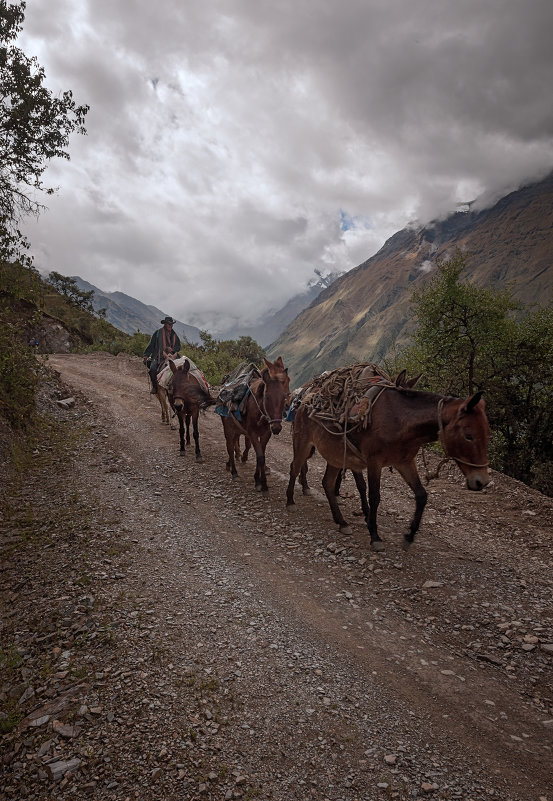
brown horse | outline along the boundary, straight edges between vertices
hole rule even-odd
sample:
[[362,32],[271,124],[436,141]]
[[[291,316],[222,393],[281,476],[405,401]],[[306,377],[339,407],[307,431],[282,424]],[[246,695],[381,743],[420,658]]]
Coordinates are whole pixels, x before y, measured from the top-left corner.
[[282,417],[285,400],[289,392],[289,378],[280,355],[274,363],[264,359],[266,367],[261,374],[261,378],[255,379],[251,382],[247,396],[240,406],[240,420],[234,415],[222,416],[222,420],[228,456],[226,466],[234,479],[238,475],[235,463],[235,454],[239,449],[238,440],[242,433],[246,439],[246,447],[245,454],[247,459],[247,450],[250,442],[256,452],[256,469],[254,475],[255,488],[259,491],[268,492],[265,465],[265,452],[267,444],[272,434],[278,435],[282,428]]
[[176,366],[171,359],[169,363],[172,374],[172,381],[168,386],[167,394],[170,405],[177,415],[179,422],[180,452],[184,455],[185,451],[185,437],[184,430],[186,422],[186,444],[190,444],[190,420],[192,422],[196,461],[200,463],[203,462],[199,444],[198,418],[200,410],[215,405],[216,401],[197,377],[190,372],[190,363],[187,358],[182,365]]
[[287,508],[294,508],[294,485],[298,474],[305,494],[308,489],[305,470],[306,462],[315,447],[327,462],[323,485],[335,523],[339,524],[341,532],[348,532],[349,527],[340,510],[335,495],[336,479],[340,470],[345,467],[357,473],[367,470],[369,492],[366,519],[373,549],[382,550],[383,546],[377,527],[377,512],[380,499],[381,470],[387,466],[394,467],[414,493],[416,502],[415,512],[408,533],[404,535],[404,547],[410,547],[419,527],[427,499],[427,493],[419,478],[415,458],[421,446],[439,439],[447,455],[455,461],[466,478],[468,489],[481,491],[489,482],[487,451],[490,433],[480,392],[464,400],[398,387],[386,389],[384,395],[373,407],[370,428],[357,427],[344,437],[343,433],[334,433],[311,417],[307,408],[300,405],[295,416],[293,435],[294,457],[290,467],[290,478],[287,490]]

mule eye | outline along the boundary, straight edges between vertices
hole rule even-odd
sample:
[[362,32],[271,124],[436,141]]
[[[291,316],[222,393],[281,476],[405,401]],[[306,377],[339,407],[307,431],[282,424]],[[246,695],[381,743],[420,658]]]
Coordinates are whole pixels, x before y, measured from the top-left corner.
[[473,438],[472,434],[468,433],[465,433],[465,439],[466,439],[472,442]]

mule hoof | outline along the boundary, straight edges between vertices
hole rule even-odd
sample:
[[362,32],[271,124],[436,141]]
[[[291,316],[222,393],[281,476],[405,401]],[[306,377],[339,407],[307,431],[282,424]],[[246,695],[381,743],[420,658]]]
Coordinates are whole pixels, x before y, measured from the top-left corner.
[[196,461],[199,465],[200,464],[204,463],[204,460],[202,456],[196,456]]
[[233,474],[232,477],[233,481],[238,479],[239,477],[237,473],[235,474]]
[[408,540],[406,536],[404,536],[401,543],[401,546],[404,551],[408,551],[413,543],[412,542]]
[[289,512],[295,512],[297,511],[297,507],[295,503],[291,503],[286,505],[286,511]]
[[302,490],[304,496],[308,496],[312,495],[312,492],[310,488],[308,487],[304,488]]
[[371,543],[371,548],[376,552],[382,552],[385,550],[384,543],[380,540],[376,540],[372,542]]
[[353,534],[353,532],[352,528],[348,525],[343,526],[343,525],[339,527],[340,532],[342,535],[349,536]]

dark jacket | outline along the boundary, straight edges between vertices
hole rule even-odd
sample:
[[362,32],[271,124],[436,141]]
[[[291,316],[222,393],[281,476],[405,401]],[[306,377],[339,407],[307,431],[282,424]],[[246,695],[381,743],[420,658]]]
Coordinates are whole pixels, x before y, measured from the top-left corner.
[[[163,350],[163,327],[154,332],[144,352],[144,357],[151,357],[153,362],[160,364],[164,361]],[[172,330],[166,334],[166,341],[170,346],[175,355],[181,348],[181,343],[179,338],[175,331]]]

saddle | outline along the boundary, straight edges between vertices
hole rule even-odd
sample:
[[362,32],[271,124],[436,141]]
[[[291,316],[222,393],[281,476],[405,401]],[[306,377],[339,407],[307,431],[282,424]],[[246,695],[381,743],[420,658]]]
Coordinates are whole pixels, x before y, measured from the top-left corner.
[[252,381],[261,377],[261,373],[255,364],[251,363],[243,362],[230,374],[224,378],[224,384],[219,393],[217,399],[220,406],[227,410],[228,414],[239,410],[240,406],[245,399]]

